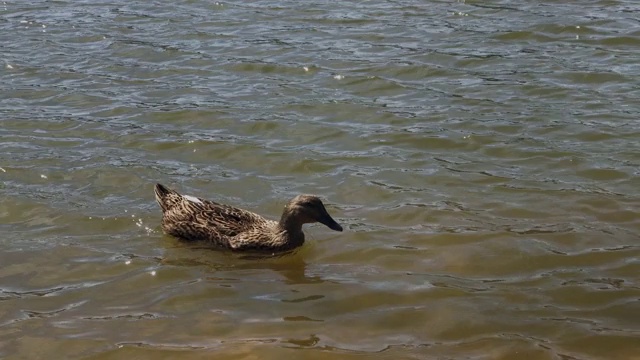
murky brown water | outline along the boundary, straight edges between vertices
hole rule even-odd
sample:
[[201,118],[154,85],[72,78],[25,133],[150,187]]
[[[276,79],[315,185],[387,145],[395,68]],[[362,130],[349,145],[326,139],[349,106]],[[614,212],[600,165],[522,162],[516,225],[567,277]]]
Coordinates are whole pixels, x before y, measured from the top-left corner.
[[[528,2],[494,1],[243,2],[181,1],[28,1],[3,1],[0,8],[0,359],[46,359],[281,359],[286,356],[323,359],[640,359],[640,40],[639,5],[636,1]],[[337,234],[319,225],[307,227],[308,244],[294,254],[259,259],[182,244],[160,232],[160,213],[153,199],[153,184],[160,181],[187,193],[237,205],[276,218],[286,200],[301,192],[319,194],[346,231]]]

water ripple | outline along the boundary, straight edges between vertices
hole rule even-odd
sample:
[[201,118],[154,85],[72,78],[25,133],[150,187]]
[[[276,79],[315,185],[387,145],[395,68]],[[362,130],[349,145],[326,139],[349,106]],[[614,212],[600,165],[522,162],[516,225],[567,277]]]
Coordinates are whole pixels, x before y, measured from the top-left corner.
[[[0,4],[3,55],[0,62],[0,136],[0,230],[0,303],[0,331],[8,340],[0,352],[34,359],[53,353],[65,356],[148,357],[152,354],[190,357],[215,351],[244,358],[259,352],[281,359],[295,349],[309,356],[424,358],[490,357],[495,358],[630,358],[636,355],[638,280],[638,119],[637,5],[629,1],[583,3],[444,2],[374,1],[366,3],[205,2],[170,3],[115,0],[109,3],[30,1]],[[162,235],[151,186],[159,181],[191,194],[232,203],[277,219],[286,200],[299,193],[318,193],[348,232],[329,235],[322,226],[309,226],[304,248],[282,256],[244,257],[182,244]]]

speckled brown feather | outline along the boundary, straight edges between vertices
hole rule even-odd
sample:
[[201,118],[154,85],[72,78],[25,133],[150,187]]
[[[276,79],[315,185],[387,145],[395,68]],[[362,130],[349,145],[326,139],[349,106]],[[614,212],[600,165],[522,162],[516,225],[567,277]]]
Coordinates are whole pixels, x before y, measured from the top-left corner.
[[[304,241],[304,235],[301,229],[302,223],[319,221],[313,218],[313,213],[302,211],[292,205],[298,199],[305,199],[309,206],[318,208],[317,212],[323,216],[323,221],[330,224],[334,230],[342,231],[341,227],[329,216],[320,200],[312,196],[300,196],[290,202],[285,208],[281,222],[268,220],[259,215],[252,212],[207,200],[182,195],[158,183],[155,187],[156,199],[163,211],[162,228],[166,233],[185,240],[195,241],[201,240],[210,242],[218,246],[238,250],[287,250],[301,245]],[[315,202],[312,206],[309,202]]]

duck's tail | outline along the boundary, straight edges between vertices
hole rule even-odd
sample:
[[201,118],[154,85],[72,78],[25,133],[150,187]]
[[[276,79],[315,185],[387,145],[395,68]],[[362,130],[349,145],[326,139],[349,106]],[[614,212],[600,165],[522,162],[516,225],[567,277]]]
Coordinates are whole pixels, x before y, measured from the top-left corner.
[[157,183],[154,188],[155,196],[157,202],[162,209],[163,212],[169,208],[171,203],[169,195],[174,194],[178,195],[176,192],[170,189],[159,183]]

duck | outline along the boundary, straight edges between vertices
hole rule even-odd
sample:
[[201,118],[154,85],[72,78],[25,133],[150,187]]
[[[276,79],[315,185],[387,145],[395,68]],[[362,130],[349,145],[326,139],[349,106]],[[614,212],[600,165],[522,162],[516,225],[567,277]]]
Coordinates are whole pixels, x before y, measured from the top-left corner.
[[253,250],[258,251],[286,251],[302,246],[305,240],[305,236],[302,230],[303,224],[319,222],[333,230],[341,232],[343,228],[330,216],[320,198],[316,196],[303,194],[295,197],[286,204],[279,221],[269,220],[253,212],[193,196],[180,194],[176,191],[158,183],[154,189],[156,200],[162,211],[162,228],[165,233],[185,241],[204,241],[219,247],[237,251]]

